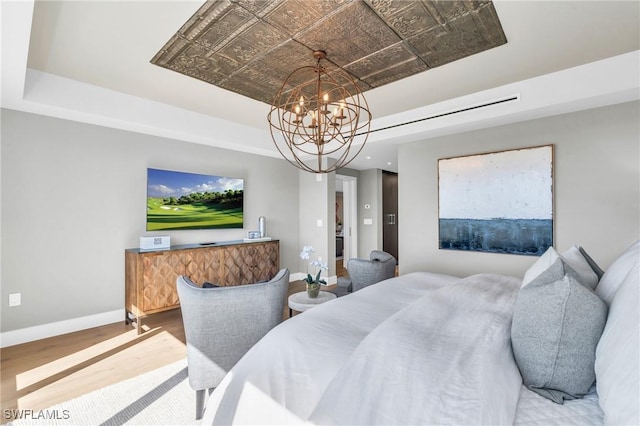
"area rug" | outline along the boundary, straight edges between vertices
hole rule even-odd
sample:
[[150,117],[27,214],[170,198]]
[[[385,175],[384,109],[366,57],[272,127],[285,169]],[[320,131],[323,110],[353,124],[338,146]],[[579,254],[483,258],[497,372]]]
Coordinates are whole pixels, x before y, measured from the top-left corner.
[[8,423],[16,426],[49,425],[181,425],[191,425],[200,424],[195,419],[195,393],[188,384],[187,365],[185,359],[125,381],[117,383],[43,410],[25,414],[24,418]]

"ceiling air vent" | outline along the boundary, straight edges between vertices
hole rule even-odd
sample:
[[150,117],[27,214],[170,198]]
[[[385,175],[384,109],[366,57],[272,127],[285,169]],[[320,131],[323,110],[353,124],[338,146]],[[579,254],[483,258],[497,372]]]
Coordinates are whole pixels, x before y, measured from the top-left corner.
[[402,123],[387,126],[370,130],[370,133],[394,128],[434,119],[440,118],[457,114],[471,111],[485,108],[497,105],[521,100],[520,99],[520,94],[512,95],[502,98],[477,104],[471,106],[460,108],[450,111],[436,114]]

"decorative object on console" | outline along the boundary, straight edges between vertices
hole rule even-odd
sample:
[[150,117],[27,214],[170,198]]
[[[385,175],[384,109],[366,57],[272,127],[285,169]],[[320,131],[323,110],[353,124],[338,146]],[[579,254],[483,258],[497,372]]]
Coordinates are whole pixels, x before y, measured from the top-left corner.
[[439,194],[439,249],[448,249],[541,256],[553,243],[553,176],[552,169],[553,145],[519,149],[438,160]]
[[263,215],[258,218],[258,230],[247,231],[247,237],[243,238],[245,242],[269,241],[270,241],[271,237],[266,237],[266,219]]
[[148,168],[147,173],[147,216],[146,225],[147,231],[163,230],[243,228],[243,179],[228,177],[163,170]]
[[140,250],[153,250],[166,249],[170,248],[170,236],[141,236],[140,239]]
[[262,238],[266,237],[266,219],[264,216],[260,216],[258,219],[259,237]]
[[273,101],[268,117],[273,142],[283,157],[291,164],[307,172],[320,173],[328,173],[346,166],[359,154],[367,140],[372,117],[365,99],[357,83],[351,75],[339,68],[328,69],[320,62],[327,57],[324,50],[315,50],[312,55],[317,61],[316,66],[303,66],[293,71],[285,80]]
[[[256,237],[247,237],[242,240],[245,242],[259,242],[270,241],[273,239],[270,237],[264,237],[262,238],[258,236],[254,236]],[[250,231],[258,233],[254,235],[256,235],[260,234],[257,232],[259,231]]]
[[[307,267],[312,266],[318,270],[314,277],[311,273],[307,272],[307,276],[303,279],[306,283],[307,293],[310,298],[317,298],[319,293],[321,285],[326,285],[326,281],[320,277],[323,270],[328,270],[328,266],[326,262],[322,262],[321,257],[316,260],[310,261]],[[300,254],[300,258],[304,260],[310,260],[310,253],[314,253],[315,249],[311,246],[304,246]]]

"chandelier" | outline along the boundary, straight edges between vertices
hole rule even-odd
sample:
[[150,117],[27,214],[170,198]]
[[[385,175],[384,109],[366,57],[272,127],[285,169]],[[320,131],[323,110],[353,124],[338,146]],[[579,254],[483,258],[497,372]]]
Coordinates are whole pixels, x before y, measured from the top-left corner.
[[328,173],[346,166],[360,153],[368,137],[372,117],[366,101],[355,80],[346,72],[338,68],[328,69],[320,64],[321,60],[326,58],[326,51],[319,50],[312,53],[317,62],[315,66],[303,66],[293,71],[286,79],[273,101],[268,117],[272,139],[281,155],[290,163],[303,170],[315,173]]

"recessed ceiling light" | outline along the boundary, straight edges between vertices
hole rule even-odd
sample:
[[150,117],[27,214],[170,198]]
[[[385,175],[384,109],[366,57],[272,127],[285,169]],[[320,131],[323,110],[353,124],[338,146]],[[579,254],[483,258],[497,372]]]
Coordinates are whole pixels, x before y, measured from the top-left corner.
[[387,162],[387,165],[391,165],[393,163],[391,162]]
[[367,156],[366,159],[369,160],[373,157]]

